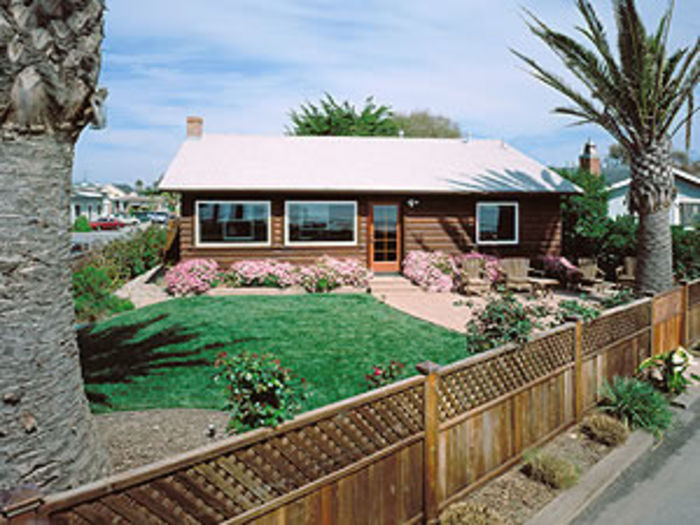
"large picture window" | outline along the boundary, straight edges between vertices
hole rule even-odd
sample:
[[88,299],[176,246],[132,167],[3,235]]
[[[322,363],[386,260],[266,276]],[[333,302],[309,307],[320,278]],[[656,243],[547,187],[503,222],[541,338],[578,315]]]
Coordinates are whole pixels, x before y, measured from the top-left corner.
[[270,202],[234,201],[197,201],[196,206],[197,231],[197,245],[244,245],[248,246],[255,245],[266,246],[270,244]]
[[477,244],[489,245],[487,244],[518,244],[519,214],[518,202],[481,202],[477,204],[477,223],[476,228]]
[[289,201],[286,204],[286,243],[291,244],[305,244],[350,245],[357,243],[356,227],[357,203],[353,201],[333,202]]

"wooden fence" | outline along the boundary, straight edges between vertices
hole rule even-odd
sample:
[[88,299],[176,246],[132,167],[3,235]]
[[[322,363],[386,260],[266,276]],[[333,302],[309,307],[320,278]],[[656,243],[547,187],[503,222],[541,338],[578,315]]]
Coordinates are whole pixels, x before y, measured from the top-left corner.
[[370,523],[384,524],[433,522],[443,508],[518,462],[526,449],[541,445],[578,421],[586,410],[596,405],[600,384],[616,375],[631,375],[643,358],[700,339],[700,280],[651,299],[646,299],[609,311],[590,323],[568,324],[542,334],[520,348],[509,346],[490,351],[442,368],[429,362],[418,366],[423,375],[310,412],[274,429],[256,430],[168,460],[49,497],[25,495],[3,509],[8,523],[101,523],[113,521],[171,523],[341,524]]

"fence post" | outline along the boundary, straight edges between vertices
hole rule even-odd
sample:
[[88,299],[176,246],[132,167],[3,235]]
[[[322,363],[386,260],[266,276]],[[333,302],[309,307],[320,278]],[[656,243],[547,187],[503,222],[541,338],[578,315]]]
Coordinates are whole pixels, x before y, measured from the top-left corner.
[[22,487],[15,490],[4,493],[0,492],[0,525],[37,525],[48,524],[48,520],[38,517],[38,510],[43,502],[41,493],[34,487]]
[[574,345],[575,367],[575,379],[574,383],[575,397],[575,418],[577,422],[582,421],[584,409],[583,388],[583,384],[582,351],[583,353],[582,344],[583,322],[579,319],[576,323],[575,330]]
[[416,365],[417,371],[426,376],[424,384],[424,430],[425,434],[424,443],[423,492],[423,506],[424,524],[437,524],[441,499],[438,475],[439,469],[438,441],[439,433],[439,388],[440,378],[437,373],[440,367],[434,363],[427,361]]
[[689,343],[688,328],[689,306],[689,284],[684,281],[681,296],[681,319],[680,342],[680,346],[686,348]]

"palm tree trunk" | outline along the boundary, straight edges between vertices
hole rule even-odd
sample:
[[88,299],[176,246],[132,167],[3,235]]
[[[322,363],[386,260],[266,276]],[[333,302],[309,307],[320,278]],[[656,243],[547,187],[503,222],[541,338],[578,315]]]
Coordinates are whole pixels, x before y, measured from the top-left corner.
[[670,226],[670,208],[676,193],[670,156],[671,144],[669,139],[654,143],[633,157],[631,166],[630,211],[638,214],[640,223],[637,234],[637,268],[635,289],[639,293],[658,293],[673,287],[672,236]]
[[69,261],[69,202],[74,138],[57,134],[6,136],[0,139],[0,359],[0,490],[11,489],[23,484],[34,484],[49,491],[69,488],[104,475],[108,467],[107,455],[97,437],[84,392],[74,328],[74,318]]

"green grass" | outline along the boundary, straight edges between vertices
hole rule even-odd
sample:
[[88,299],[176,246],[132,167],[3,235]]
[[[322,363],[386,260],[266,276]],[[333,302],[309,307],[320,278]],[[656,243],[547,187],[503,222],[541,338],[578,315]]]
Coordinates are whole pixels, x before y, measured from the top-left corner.
[[276,356],[283,364],[308,381],[313,394],[303,409],[309,410],[366,391],[364,376],[372,370],[373,365],[386,363],[393,359],[406,363],[405,376],[416,374],[414,364],[426,360],[444,364],[466,357],[464,336],[416,319],[393,309],[366,295],[302,295],[273,297],[200,297],[173,300],[125,314],[79,332],[81,359],[88,397],[94,412],[182,407],[220,409],[225,406],[221,387],[212,381],[214,359],[223,349],[233,354],[244,350]]

